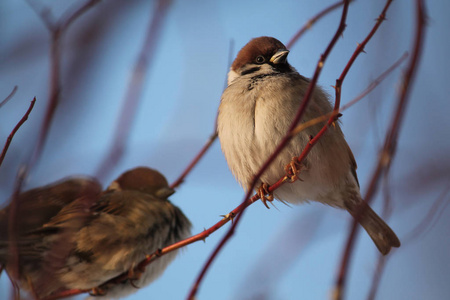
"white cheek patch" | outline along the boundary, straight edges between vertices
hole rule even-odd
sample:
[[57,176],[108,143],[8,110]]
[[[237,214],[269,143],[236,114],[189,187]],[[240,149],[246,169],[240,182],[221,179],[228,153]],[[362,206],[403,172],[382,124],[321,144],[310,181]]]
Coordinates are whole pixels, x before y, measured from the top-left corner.
[[228,78],[227,82],[229,86],[239,75],[239,74],[235,72],[235,71],[230,68],[230,70],[228,74]]

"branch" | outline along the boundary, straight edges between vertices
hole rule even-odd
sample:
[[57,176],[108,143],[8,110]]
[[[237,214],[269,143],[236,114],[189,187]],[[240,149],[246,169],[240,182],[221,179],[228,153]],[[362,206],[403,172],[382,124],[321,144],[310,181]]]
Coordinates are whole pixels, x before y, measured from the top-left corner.
[[[290,39],[286,46],[287,49],[290,49],[300,38],[307,30],[311,29],[311,28],[318,20],[332,11],[336,9],[345,3],[347,1],[339,1],[329,6],[307,21],[305,25]],[[352,0],[350,0],[351,3]]]
[[[372,176],[368,190],[364,199],[369,203],[377,190],[380,177],[383,172],[390,167],[395,152],[397,140],[406,107],[408,103],[410,90],[416,74],[418,64],[420,60],[423,46],[425,19],[425,10],[423,0],[416,0],[416,18],[417,18],[415,39],[412,51],[412,57],[405,73],[402,79],[400,92],[397,103],[397,107],[387,134],[384,145],[382,150],[375,170]],[[358,227],[355,219],[352,223],[351,227],[342,258],[335,286],[335,299],[342,299],[343,295],[343,290],[346,280],[348,271],[348,267],[350,260]]]
[[211,135],[206,143],[192,161],[186,168],[177,180],[170,185],[170,188],[174,189],[178,187],[183,182],[185,178],[191,171],[211,146],[214,143],[218,136],[217,129],[217,125],[215,125],[214,129],[214,133]]
[[50,57],[50,76],[49,97],[46,111],[44,119],[40,129],[38,139],[28,164],[27,168],[31,168],[39,159],[46,141],[51,123],[60,100],[60,93],[61,87],[60,80],[61,48],[61,40],[70,25],[90,8],[101,1],[99,0],[89,0],[79,7],[56,22],[51,21],[48,9],[44,9],[39,12],[35,6],[31,3],[30,4],[35,11],[40,16],[42,21],[46,26],[51,36]]
[[122,105],[121,114],[115,130],[115,135],[108,154],[102,162],[97,172],[97,178],[103,178],[115,167],[122,157],[125,151],[125,147],[140,101],[146,75],[151,67],[152,59],[153,59],[162,24],[167,13],[171,0],[159,0],[155,9],[153,9],[153,15],[149,23],[145,37],[144,43],[135,64]]
[[[15,296],[18,296],[19,294],[18,286],[16,282],[19,276],[19,257],[17,247],[16,233],[17,229],[17,219],[18,201],[14,201],[18,196],[20,192],[23,181],[25,177],[20,176],[21,172],[19,169],[19,175],[16,181],[16,186],[14,190],[13,199],[10,206],[10,211],[8,217],[8,242],[9,248],[8,250],[11,255],[10,261],[12,266],[8,274],[14,288],[13,292]],[[2,152],[0,156],[0,166],[1,166],[10,144],[15,134],[22,125],[27,119],[33,108],[36,101],[35,97],[31,102],[29,108],[21,119],[14,128],[8,137]]]
[[11,92],[5,99],[0,102],[0,108],[5,104],[13,97],[16,92],[18,88],[17,86],[14,86],[13,90]]
[[[36,101],[35,97],[31,102],[29,108],[21,119],[16,125],[8,137],[6,141],[3,149],[0,155],[0,166],[1,166],[6,154],[9,147],[15,134],[22,125],[28,118],[28,117],[32,110]],[[13,94],[12,92],[10,96]]]
[[[249,202],[249,198],[258,179],[261,176],[271,163],[285,147],[291,139],[290,132],[294,129],[301,118],[311,97],[321,71],[328,56],[331,51],[344,30],[345,28],[345,22],[349,5],[349,1],[345,1],[340,22],[335,34],[329,44],[325,51],[321,56],[318,63],[313,77],[311,80],[302,102],[293,121],[292,122],[287,134],[280,143],[274,152],[264,164],[259,171],[254,177],[241,205],[244,205]],[[235,229],[243,214],[243,211],[238,214],[235,220],[229,230],[213,252],[205,264],[192,287],[187,299],[194,299],[198,289],[204,277],[212,262],[229,239],[234,233]],[[269,187],[269,192],[273,191],[276,184]],[[284,183],[287,177],[284,177],[279,185]]]
[[[217,128],[217,115],[216,115],[213,132],[205,144],[200,151],[194,158],[192,161],[175,182],[171,184],[170,188],[174,189],[177,188],[180,184],[184,182],[184,180],[191,171],[209,149],[218,137]],[[229,52],[227,68],[227,73],[232,63],[233,55],[234,42],[235,41],[231,40],[229,46]],[[225,90],[228,84],[227,80],[227,76],[225,76],[224,87]]]

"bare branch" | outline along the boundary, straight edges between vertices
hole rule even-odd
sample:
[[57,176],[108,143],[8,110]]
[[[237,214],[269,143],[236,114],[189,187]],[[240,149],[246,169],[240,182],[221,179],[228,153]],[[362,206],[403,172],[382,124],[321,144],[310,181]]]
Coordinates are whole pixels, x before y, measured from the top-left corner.
[[32,167],[39,159],[46,141],[53,117],[60,100],[60,92],[61,88],[60,79],[61,49],[61,40],[68,28],[73,22],[90,8],[99,2],[101,0],[90,0],[87,1],[77,9],[63,17],[59,21],[55,22],[50,19],[51,16],[48,9],[43,9],[40,13],[33,4],[29,2],[31,6],[35,9],[40,16],[42,21],[46,26],[51,36],[50,59],[50,76],[49,97],[45,116],[39,132],[39,136],[35,147],[31,157],[28,163],[28,167]]
[[[423,0],[416,0],[416,31],[414,43],[412,51],[412,56],[401,83],[401,88],[397,103],[397,107],[387,134],[384,145],[382,150],[375,170],[372,176],[365,199],[368,203],[372,200],[378,187],[379,180],[384,171],[389,168],[396,150],[396,143],[400,129],[401,124],[403,120],[405,110],[409,100],[409,95],[421,56],[423,46],[425,21],[425,9]],[[342,299],[343,295],[343,291],[348,273],[348,267],[354,246],[354,242],[358,228],[356,220],[351,223],[351,227],[341,262],[335,286],[335,299]]]
[[15,134],[22,125],[28,118],[28,117],[32,110],[36,101],[35,97],[31,102],[29,108],[21,119],[16,125],[8,137],[3,149],[0,155],[0,167],[2,164],[8,149],[10,145]]
[[307,30],[311,29],[311,28],[318,20],[332,11],[336,9],[345,3],[347,1],[339,1],[329,6],[307,21],[305,25],[290,39],[286,46],[287,49],[290,49],[300,38]]
[[162,25],[171,2],[170,0],[159,0],[155,9],[153,9],[153,14],[148,26],[144,42],[139,55],[134,66],[131,78],[128,84],[127,90],[123,100],[122,112],[119,118],[110,150],[109,154],[105,157],[96,173],[98,178],[102,178],[108,174],[116,165],[120,160],[125,152],[126,144],[140,101],[146,75],[151,67],[152,60],[154,55]]
[[214,133],[211,135],[206,143],[188,166],[174,183],[172,183],[170,187],[174,189],[178,187],[183,182],[185,178],[191,171],[211,146],[214,143],[218,136],[217,129],[217,125],[215,125],[214,129]]
[[[216,115],[213,132],[205,144],[200,151],[194,158],[188,166],[174,183],[172,183],[170,187],[174,189],[178,187],[183,182],[186,177],[200,160],[215,141],[218,137],[217,128],[217,115]],[[229,54],[227,68],[227,73],[232,63],[233,55],[234,41],[232,39],[229,45]],[[227,87],[227,76],[225,76],[224,89]]]

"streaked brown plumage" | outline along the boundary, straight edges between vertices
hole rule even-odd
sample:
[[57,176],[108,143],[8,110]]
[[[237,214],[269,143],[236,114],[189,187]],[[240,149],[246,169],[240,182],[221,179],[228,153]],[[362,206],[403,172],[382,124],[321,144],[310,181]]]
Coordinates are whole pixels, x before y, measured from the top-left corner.
[[[132,269],[149,254],[160,248],[167,246],[187,237],[190,233],[190,222],[178,208],[170,203],[167,199],[174,191],[170,189],[164,176],[155,170],[139,167],[124,173],[102,193],[99,185],[94,179],[70,179],[20,194],[21,209],[19,215],[28,210],[27,206],[37,206],[42,213],[38,221],[27,221],[26,229],[20,229],[17,239],[19,250],[21,282],[23,287],[28,288],[27,281],[31,280],[34,290],[40,297],[65,289],[87,289],[99,286],[108,280]],[[164,256],[149,265],[145,271],[133,284],[140,287],[149,283],[159,276],[168,264],[176,256],[175,252]],[[120,297],[135,292],[137,288],[127,281],[116,285],[103,286],[106,298]],[[0,261],[8,271],[7,239],[2,237],[0,244]],[[5,221],[8,213],[8,207],[1,211],[0,223]],[[76,185],[89,187],[90,192],[76,190]],[[33,198],[43,199],[39,204],[34,204]],[[52,210],[46,211],[47,205]]]

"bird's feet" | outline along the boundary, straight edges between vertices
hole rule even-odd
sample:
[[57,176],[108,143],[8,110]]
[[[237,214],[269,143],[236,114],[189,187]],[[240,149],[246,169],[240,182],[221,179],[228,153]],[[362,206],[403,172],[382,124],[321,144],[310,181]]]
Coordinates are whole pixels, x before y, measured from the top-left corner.
[[130,281],[130,283],[133,287],[137,289],[140,288],[140,287],[136,285],[135,281],[139,280],[144,272],[145,272],[146,267],[144,266],[140,266],[138,265],[137,267],[133,267],[129,269],[128,274],[128,278]]
[[94,287],[96,288],[92,288],[89,292],[90,296],[102,296],[106,295],[107,291],[107,288],[101,287]]
[[262,183],[258,189],[257,193],[261,200],[264,205],[269,209],[271,209],[270,208],[267,203],[267,201],[272,202],[274,198],[273,195],[273,193],[269,191],[269,185],[265,183]]
[[298,162],[298,157],[293,157],[290,163],[288,163],[285,167],[285,171],[287,175],[286,175],[290,182],[294,182],[294,181],[298,180],[302,181],[302,179],[298,177],[298,172],[299,174],[301,170],[305,169],[305,165],[301,163]]

